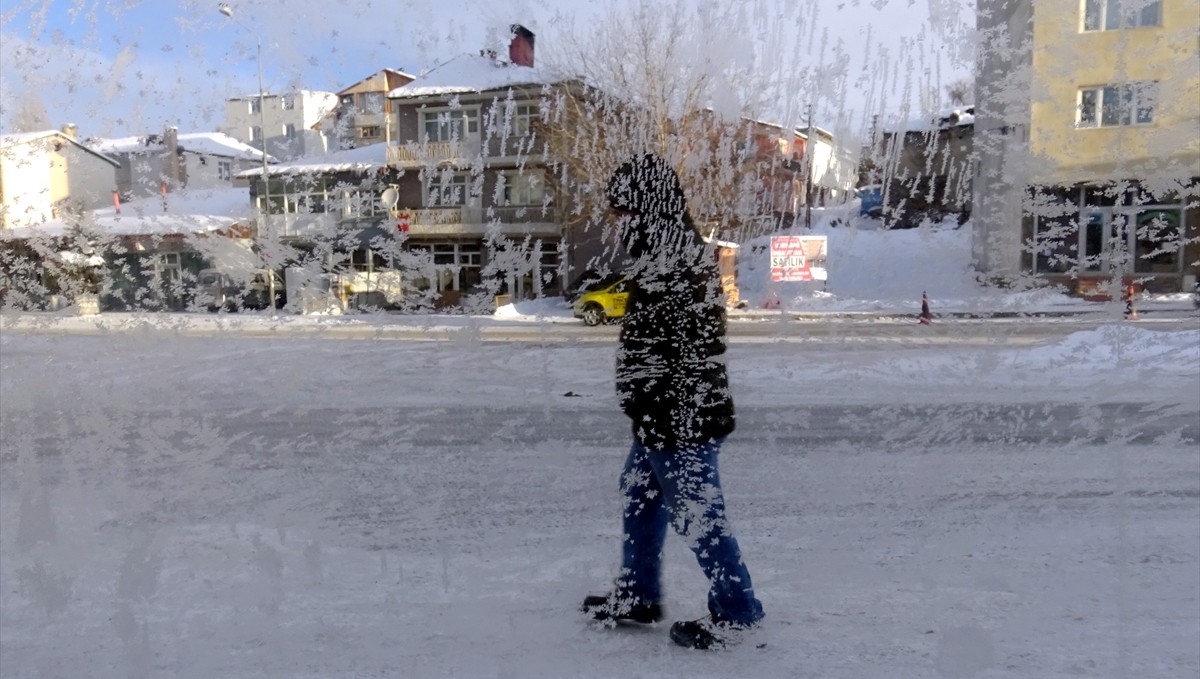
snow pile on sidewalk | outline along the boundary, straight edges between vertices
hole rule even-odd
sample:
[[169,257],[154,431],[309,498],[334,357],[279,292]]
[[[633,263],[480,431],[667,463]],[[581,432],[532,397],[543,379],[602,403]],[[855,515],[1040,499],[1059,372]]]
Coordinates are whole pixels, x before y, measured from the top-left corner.
[[762,308],[767,301],[778,300],[781,308],[794,311],[877,311],[915,313],[920,309],[922,293],[928,294],[934,312],[951,311],[987,313],[1001,311],[1030,311],[1054,308],[1087,308],[1090,304],[1051,288],[1018,292],[981,285],[972,264],[970,223],[958,227],[953,219],[917,229],[881,230],[877,220],[844,216],[841,211],[814,211],[812,230],[792,229],[773,235],[815,235],[828,237],[828,282],[775,283],[770,280],[770,236],[764,236],[743,244],[739,256],[739,289],[750,308]]
[[[883,230],[878,220],[849,215],[845,207],[814,210],[811,229],[795,228],[772,235],[815,235],[828,237],[828,282],[774,283],[770,280],[770,235],[741,243],[738,255],[738,288],[747,310],[756,311],[768,306],[794,312],[874,312],[914,314],[920,311],[922,294],[927,293],[934,314],[953,312],[975,313],[1071,311],[1098,310],[1109,304],[1085,301],[1052,287],[1023,290],[1009,290],[981,284],[972,263],[972,230],[969,222],[959,227],[952,218],[936,225],[904,230]],[[504,305],[495,314],[504,319],[541,319],[570,317],[570,310],[559,299]],[[1139,303],[1145,308],[1189,309],[1191,304],[1187,292],[1147,296]]]

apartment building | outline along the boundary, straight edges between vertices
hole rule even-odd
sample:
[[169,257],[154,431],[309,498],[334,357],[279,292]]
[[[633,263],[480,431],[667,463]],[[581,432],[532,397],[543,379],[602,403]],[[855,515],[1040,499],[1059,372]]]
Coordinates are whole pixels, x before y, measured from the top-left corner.
[[507,60],[490,51],[460,55],[388,94],[396,117],[396,141],[387,148],[388,165],[401,172],[396,188],[399,208],[406,225],[409,251],[427,252],[436,266],[435,276],[425,283],[449,298],[485,291],[521,298],[561,293],[569,270],[582,271],[602,247],[596,238],[567,222],[568,197],[557,197],[552,187],[544,130],[539,130],[546,88],[565,86],[534,66],[534,33],[515,24]]
[[978,16],[982,42],[977,90],[974,259],[978,270],[999,281],[1035,280],[1058,284],[1081,295],[1113,296],[1130,283],[1148,290],[1175,291],[1189,288],[1200,266],[1200,208],[1200,106],[1200,3],[1195,0],[980,0]]
[[261,150],[265,148],[269,155],[282,160],[288,160],[304,156],[318,154],[331,150],[327,136],[321,128],[321,123],[338,105],[338,96],[331,92],[296,90],[279,94],[267,94],[261,98],[257,94],[227,99],[225,105],[225,125],[220,131],[238,141]]
[[396,120],[387,97],[389,92],[413,81],[416,77],[400,70],[386,68],[353,84],[337,93],[338,104],[332,116],[328,117],[324,126],[328,135],[337,140],[338,148],[351,148],[392,141],[396,130]]

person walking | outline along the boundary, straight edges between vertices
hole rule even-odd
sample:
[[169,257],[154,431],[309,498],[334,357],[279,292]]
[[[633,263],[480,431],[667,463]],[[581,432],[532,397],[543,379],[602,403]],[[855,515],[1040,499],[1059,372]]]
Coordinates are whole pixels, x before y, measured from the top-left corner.
[[661,582],[662,550],[668,523],[686,541],[710,583],[707,618],[673,623],[669,634],[681,646],[702,649],[722,647],[759,623],[764,614],[727,518],[717,463],[721,443],[735,429],[735,413],[724,360],[726,319],[714,250],[703,240],[690,215],[678,176],[663,158],[645,153],[622,164],[608,182],[607,199],[616,216],[617,238],[631,258],[627,274],[631,290],[619,338],[615,380],[621,408],[631,421],[633,442],[619,480],[624,505],[621,571],[610,593],[585,597],[582,609],[591,619],[608,623],[654,623],[664,619]]

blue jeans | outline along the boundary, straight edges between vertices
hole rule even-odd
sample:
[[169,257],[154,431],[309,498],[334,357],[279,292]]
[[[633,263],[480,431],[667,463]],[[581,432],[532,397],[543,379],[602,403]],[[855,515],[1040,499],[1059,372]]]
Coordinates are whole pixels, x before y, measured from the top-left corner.
[[711,584],[707,606],[714,619],[742,624],[754,624],[764,616],[761,603],[755,598],[749,574],[743,562],[738,544],[729,529],[717,467],[717,457],[722,440],[708,443],[683,445],[676,449],[650,450],[636,442],[632,445],[621,479],[621,490],[624,500],[622,571],[617,583],[621,592],[647,602],[658,602],[662,599],[661,580],[662,551],[668,522],[687,543]]

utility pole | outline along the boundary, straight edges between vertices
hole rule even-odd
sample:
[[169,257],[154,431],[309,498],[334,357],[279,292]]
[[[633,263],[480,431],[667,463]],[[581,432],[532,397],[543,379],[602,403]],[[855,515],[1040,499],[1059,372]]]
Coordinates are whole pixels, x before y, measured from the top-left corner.
[[811,206],[813,194],[812,190],[813,144],[812,103],[807,106],[807,128],[805,144],[806,169],[805,186],[805,226],[806,230],[811,230]]
[[[265,250],[263,232],[267,232],[268,236],[266,240],[270,243],[270,196],[267,151],[267,130],[265,122],[265,92],[263,86],[263,67],[261,39],[257,33],[234,17],[232,8],[227,4],[221,3],[217,10],[254,37],[256,42],[256,54],[258,77],[258,101],[260,129],[262,178],[261,215],[262,221],[257,238],[261,255]],[[265,261],[266,284],[268,288],[269,306],[273,318],[276,314],[276,300],[275,273],[269,261]]]

